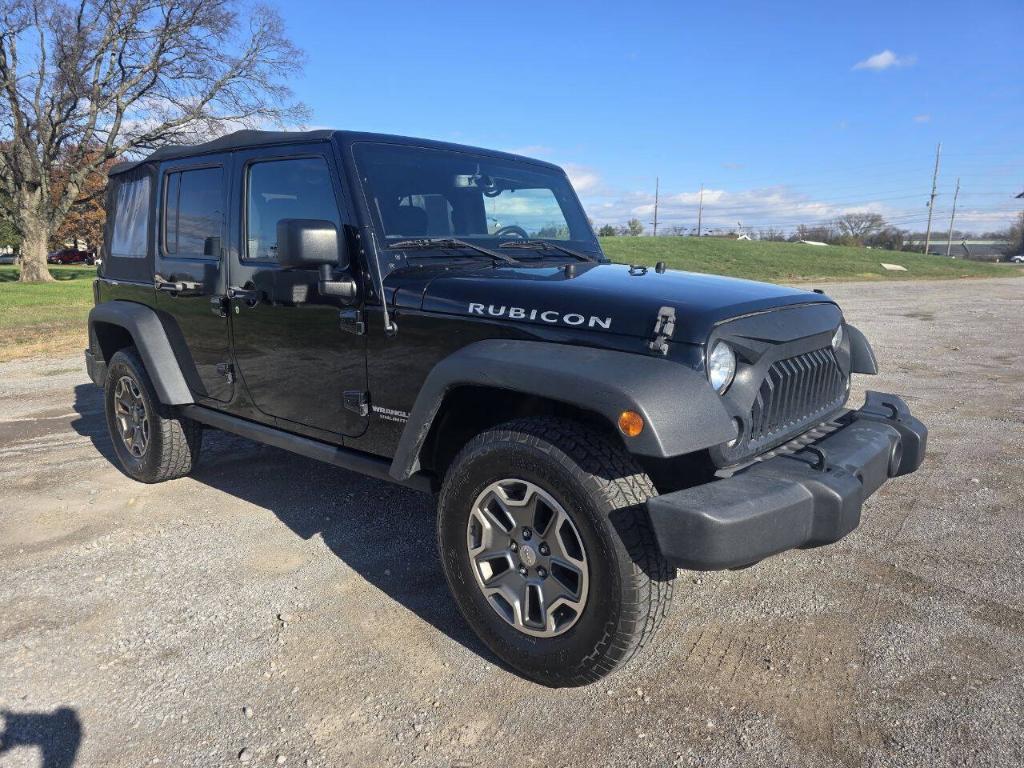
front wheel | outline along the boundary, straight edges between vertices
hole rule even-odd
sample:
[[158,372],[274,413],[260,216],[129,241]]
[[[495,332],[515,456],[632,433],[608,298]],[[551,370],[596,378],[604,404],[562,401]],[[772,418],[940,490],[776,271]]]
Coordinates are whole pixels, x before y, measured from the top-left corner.
[[146,483],[156,483],[187,475],[196,463],[201,449],[202,430],[199,424],[187,418],[176,415],[171,408],[160,402],[141,358],[136,350],[130,347],[116,352],[110,361],[105,384],[105,410],[109,433],[122,470],[131,478]]
[[572,421],[543,417],[517,420],[479,434],[463,448],[446,474],[439,500],[438,534],[442,565],[452,593],[469,624],[498,657],[523,675],[548,686],[576,686],[593,682],[624,665],[645,645],[667,612],[675,573],[660,554],[643,505],[656,492],[649,478],[622,448],[592,429]]

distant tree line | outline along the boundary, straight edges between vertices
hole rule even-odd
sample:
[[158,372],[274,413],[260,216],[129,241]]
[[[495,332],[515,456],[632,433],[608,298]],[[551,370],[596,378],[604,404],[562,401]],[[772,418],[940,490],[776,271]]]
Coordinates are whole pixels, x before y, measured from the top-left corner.
[[[813,241],[836,245],[867,247],[898,251],[922,251],[926,233],[901,228],[891,224],[879,213],[846,213],[830,220],[814,224],[801,224],[789,231],[773,226],[759,228],[745,227],[703,227],[701,236],[708,237],[737,238],[743,236],[751,239],[784,242]],[[1009,229],[976,233],[954,229],[952,236],[954,241],[977,239],[1007,241],[1006,256],[1024,252],[1024,211]],[[598,235],[602,237],[623,236],[638,236],[644,234],[644,226],[635,218],[620,226],[605,224],[599,228]],[[697,228],[678,225],[661,225],[658,231],[658,236],[697,236]],[[932,231],[932,241],[945,242],[947,231]]]

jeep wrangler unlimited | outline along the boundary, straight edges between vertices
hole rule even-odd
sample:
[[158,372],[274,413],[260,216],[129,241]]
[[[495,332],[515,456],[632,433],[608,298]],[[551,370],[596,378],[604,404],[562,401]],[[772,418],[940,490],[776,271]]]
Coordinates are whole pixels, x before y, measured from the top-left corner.
[[147,484],[182,477],[197,464],[203,427],[221,429],[373,476],[437,494],[440,565],[467,622],[502,661],[531,679],[551,686],[585,685],[620,667],[648,642],[667,611],[676,569],[739,569],[782,551],[832,543],[858,526],[863,501],[889,478],[915,471],[924,457],[927,431],[898,396],[869,392],[861,409],[845,409],[852,373],[876,374],[876,360],[866,339],[821,293],[722,277],[608,263],[566,175],[554,165],[499,152],[390,136],[337,131],[282,133],[243,131],[198,146],[165,148],[110,173],[105,244],[89,321],[88,371],[105,393],[106,419],[122,470]]

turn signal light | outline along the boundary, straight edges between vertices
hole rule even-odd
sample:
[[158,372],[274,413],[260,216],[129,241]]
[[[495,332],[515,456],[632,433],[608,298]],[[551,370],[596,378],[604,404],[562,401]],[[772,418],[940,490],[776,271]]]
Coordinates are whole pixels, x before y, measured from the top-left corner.
[[621,413],[618,419],[618,427],[623,434],[628,437],[636,437],[641,433],[644,427],[644,419],[637,413],[630,410],[626,410]]

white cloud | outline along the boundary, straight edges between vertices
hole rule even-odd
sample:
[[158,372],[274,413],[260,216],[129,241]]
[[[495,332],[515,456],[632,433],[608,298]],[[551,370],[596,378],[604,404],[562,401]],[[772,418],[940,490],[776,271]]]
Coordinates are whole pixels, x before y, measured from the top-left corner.
[[888,49],[873,55],[864,60],[857,63],[853,66],[854,70],[866,69],[876,71],[880,71],[895,67],[910,66],[916,62],[916,56],[910,55],[899,55]]
[[[819,200],[784,185],[736,190],[704,188],[702,224],[704,232],[735,230],[738,225],[755,231],[770,228],[791,232],[799,224],[820,224],[847,213],[871,212],[881,214],[894,226],[915,231],[924,231],[926,214],[920,206],[897,205],[881,200],[872,200],[864,194],[849,194],[847,203],[829,200]],[[640,219],[649,232],[654,210],[654,190],[629,192],[612,190],[602,183],[593,194],[580,194],[585,210],[598,226],[606,224],[621,225],[633,217]],[[696,228],[700,194],[699,189],[674,193],[663,187],[658,210],[659,231],[665,233],[673,227],[681,227],[688,233]],[[963,207],[957,210],[956,227],[977,232],[1002,229],[1010,225],[1014,213]],[[936,211],[937,220],[948,222],[949,210],[943,206]]]
[[918,114],[913,117],[914,122],[921,123],[925,123],[930,122],[931,118],[931,114]]
[[567,174],[577,194],[581,196],[589,194],[598,194],[601,187],[601,178],[597,172],[585,166],[570,163],[566,163],[561,165]]
[[[887,216],[894,214],[883,203],[870,201],[848,206],[815,200],[784,186],[732,191],[705,187],[703,195],[703,226],[705,231],[743,226],[756,228],[771,227],[790,229],[800,223],[813,224],[850,212],[877,212]],[[653,218],[654,195],[646,191],[603,196],[584,196],[584,207],[598,224],[621,224],[634,216],[646,222]],[[700,199],[700,189],[684,192],[662,194],[659,201],[659,227],[683,226],[688,229],[695,227]]]

